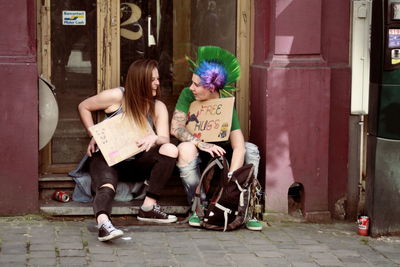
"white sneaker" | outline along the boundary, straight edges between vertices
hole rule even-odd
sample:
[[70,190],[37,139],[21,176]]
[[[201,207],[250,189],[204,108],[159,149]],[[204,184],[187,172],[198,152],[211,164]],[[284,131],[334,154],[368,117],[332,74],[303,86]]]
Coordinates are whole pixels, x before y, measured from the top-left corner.
[[112,240],[120,237],[123,236],[123,231],[120,230],[116,228],[112,225],[111,221],[108,220],[108,221],[103,222],[99,228],[98,236],[98,240],[103,242],[106,241]]

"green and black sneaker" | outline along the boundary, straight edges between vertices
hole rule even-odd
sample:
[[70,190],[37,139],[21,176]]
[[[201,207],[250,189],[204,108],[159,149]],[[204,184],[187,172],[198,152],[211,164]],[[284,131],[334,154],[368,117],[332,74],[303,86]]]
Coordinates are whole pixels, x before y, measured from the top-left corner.
[[246,228],[253,231],[261,231],[263,228],[263,226],[262,222],[261,222],[256,219],[251,219],[246,222]]
[[189,220],[189,225],[195,227],[200,227],[201,225],[201,221],[197,214],[196,213],[195,211],[190,217]]

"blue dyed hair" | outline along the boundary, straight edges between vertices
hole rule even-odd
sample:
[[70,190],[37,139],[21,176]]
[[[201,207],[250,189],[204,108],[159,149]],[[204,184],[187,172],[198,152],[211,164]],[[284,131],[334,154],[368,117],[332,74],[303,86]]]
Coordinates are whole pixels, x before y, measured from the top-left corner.
[[201,79],[200,84],[201,85],[212,92],[218,91],[224,87],[227,80],[227,73],[225,69],[222,64],[216,61],[209,61],[205,60],[200,63],[198,67],[193,72],[198,75]]

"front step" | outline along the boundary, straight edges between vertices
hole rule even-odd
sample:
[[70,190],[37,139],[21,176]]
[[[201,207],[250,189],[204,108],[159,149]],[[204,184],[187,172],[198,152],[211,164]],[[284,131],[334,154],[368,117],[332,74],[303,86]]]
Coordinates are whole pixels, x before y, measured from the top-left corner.
[[[45,214],[53,216],[93,216],[93,210],[92,203],[81,203],[72,201],[65,203],[60,202],[52,200],[40,200],[40,211]],[[135,201],[123,202],[114,201],[112,211],[112,215],[137,215],[142,202],[141,200],[133,200]],[[183,215],[188,213],[190,207],[185,202],[181,203],[175,201],[167,200],[160,200],[159,203],[163,211],[170,214],[174,214]]]
[[[40,211],[46,215],[57,216],[93,216],[93,212],[92,203],[84,203],[71,201],[66,203],[56,201],[52,199],[55,190],[60,190],[71,196],[75,185],[75,183],[71,177],[64,175],[52,175],[50,176],[40,177],[39,180]],[[159,203],[163,211],[172,214],[182,215],[187,213],[190,207],[188,206],[185,193],[179,177],[174,175],[170,180],[162,193]],[[112,212],[113,215],[136,215],[143,201],[141,200],[133,200],[125,202],[115,201],[114,200]]]

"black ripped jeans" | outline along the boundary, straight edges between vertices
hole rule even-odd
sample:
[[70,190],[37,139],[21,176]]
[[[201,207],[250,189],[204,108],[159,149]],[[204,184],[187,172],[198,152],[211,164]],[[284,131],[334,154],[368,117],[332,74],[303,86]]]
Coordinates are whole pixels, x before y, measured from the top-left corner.
[[[105,214],[110,217],[112,208],[112,204],[117,186],[118,181],[143,181],[147,179],[149,184],[145,195],[157,200],[160,198],[161,191],[171,176],[176,163],[176,158],[172,158],[159,153],[160,145],[152,147],[148,152],[142,152],[136,155],[134,159],[124,161],[110,167],[107,164],[104,158],[100,152],[94,153],[90,161],[89,170],[92,180],[92,190],[95,194],[93,204],[94,213],[96,218],[101,214]],[[101,187],[105,184],[110,184],[114,186],[114,191],[108,187]]]

